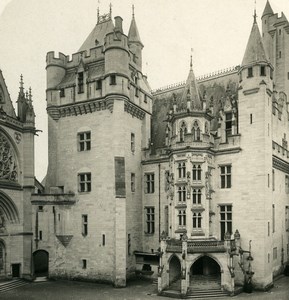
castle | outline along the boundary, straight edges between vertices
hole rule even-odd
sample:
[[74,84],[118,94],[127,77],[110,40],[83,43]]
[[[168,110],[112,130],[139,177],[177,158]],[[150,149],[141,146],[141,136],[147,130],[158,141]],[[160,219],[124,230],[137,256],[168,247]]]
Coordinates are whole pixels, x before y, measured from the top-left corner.
[[125,286],[128,279],[136,274],[157,276],[159,293],[173,286],[184,296],[203,278],[212,277],[216,286],[232,293],[240,286],[252,283],[255,288],[266,289],[272,285],[274,277],[282,272],[289,259],[289,169],[288,133],[289,55],[289,23],[284,15],[274,14],[268,0],[262,16],[262,32],[258,27],[255,13],[252,28],[242,62],[239,66],[198,78],[194,74],[192,60],[188,69],[188,77],[184,83],[151,91],[147,78],[142,71],[142,44],[134,15],[127,35],[123,32],[121,16],[116,17],[113,24],[111,11],[105,15],[98,14],[97,23],[76,54],[71,57],[49,51],[46,58],[47,84],[46,94],[48,118],[49,162],[44,188],[34,179],[33,156],[34,116],[31,93],[25,94],[21,78],[17,118],[1,74],[0,80],[1,126],[0,137],[3,141],[0,174],[0,276],[32,277],[38,274],[46,274],[52,278],[84,279],[110,282],[119,287]]

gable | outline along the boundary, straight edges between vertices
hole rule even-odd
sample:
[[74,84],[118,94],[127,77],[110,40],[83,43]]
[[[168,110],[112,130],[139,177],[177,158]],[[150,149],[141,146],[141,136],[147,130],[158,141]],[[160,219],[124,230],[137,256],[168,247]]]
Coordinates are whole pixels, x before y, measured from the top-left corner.
[[10,97],[1,69],[0,71],[0,105],[6,114],[14,118],[16,118],[16,114],[11,100]]

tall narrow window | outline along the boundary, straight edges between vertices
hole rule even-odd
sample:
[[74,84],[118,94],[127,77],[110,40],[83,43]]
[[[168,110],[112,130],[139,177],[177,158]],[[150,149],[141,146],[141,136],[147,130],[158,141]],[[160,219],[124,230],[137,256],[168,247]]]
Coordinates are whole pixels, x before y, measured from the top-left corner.
[[201,177],[202,171],[201,165],[193,165],[192,172],[192,180],[195,181],[201,181]]
[[272,190],[275,191],[275,172],[273,168],[272,171]]
[[179,227],[185,227],[186,225],[186,211],[184,210],[179,210],[178,215],[179,223]]
[[186,202],[186,187],[184,186],[180,186],[178,189],[178,198],[179,202]]
[[285,229],[288,233],[289,229],[289,206],[286,206],[285,209]]
[[131,152],[133,152],[134,154],[135,150],[135,134],[133,133],[131,133]]
[[91,190],[91,173],[81,173],[79,174],[78,175],[78,184],[79,186],[78,191],[81,192],[90,192]]
[[146,212],[146,233],[149,234],[153,234],[155,231],[155,208],[153,207],[147,207],[145,208]]
[[82,215],[82,234],[83,236],[87,236],[88,232],[88,215],[84,214],[86,215]]
[[186,178],[186,164],[185,162],[181,162],[179,163],[178,164],[178,177],[181,178]]
[[264,66],[260,66],[260,76],[266,76],[266,67]]
[[201,227],[201,222],[202,218],[201,213],[193,213],[193,230],[201,229],[202,225]]
[[199,125],[197,121],[195,121],[192,129],[193,139],[195,141],[200,141],[201,139],[201,131]]
[[39,240],[42,240],[42,231],[40,229],[39,234]]
[[79,72],[78,75],[78,93],[83,93],[84,91],[84,74],[83,72]]
[[135,192],[135,173],[131,173],[131,192]]
[[252,114],[250,114],[250,124],[252,124],[253,118]]
[[105,246],[106,242],[106,238],[105,234],[102,234],[102,245]]
[[285,190],[286,194],[289,194],[289,175],[285,175]]
[[65,97],[65,90],[66,89],[62,88],[60,90],[60,97]]
[[231,188],[231,165],[225,165],[220,167],[221,175],[220,173],[221,181],[221,188]]
[[96,90],[98,90],[102,89],[102,80],[97,80],[96,83]]
[[232,234],[232,205],[221,205],[220,208],[220,226],[221,240],[224,240],[225,233],[229,232],[228,233]]
[[187,134],[187,128],[185,122],[182,122],[179,133],[180,133],[180,142],[184,142],[185,138],[185,134]]
[[274,234],[275,230],[275,206],[273,203],[272,208],[272,231]]
[[201,195],[202,197],[201,189],[193,189],[193,205],[200,205],[201,203]]
[[225,114],[225,126],[226,136],[231,135],[232,135],[232,118],[233,116],[231,112],[229,112]]
[[165,222],[165,233],[168,234],[169,232],[169,209],[167,204],[165,207],[165,213],[164,217],[165,221],[164,224]]
[[82,261],[82,268],[85,269],[87,268],[87,261],[88,260],[84,259]]
[[110,85],[116,85],[116,75],[110,75]]
[[154,193],[155,186],[154,183],[154,173],[146,173],[145,176],[145,193]]
[[131,255],[131,236],[132,235],[128,234],[127,241],[127,249],[128,255]]
[[253,69],[254,68],[250,67],[248,69],[248,77],[253,77]]
[[87,151],[91,149],[91,132],[89,131],[87,132],[81,132],[77,134],[78,140],[78,151]]

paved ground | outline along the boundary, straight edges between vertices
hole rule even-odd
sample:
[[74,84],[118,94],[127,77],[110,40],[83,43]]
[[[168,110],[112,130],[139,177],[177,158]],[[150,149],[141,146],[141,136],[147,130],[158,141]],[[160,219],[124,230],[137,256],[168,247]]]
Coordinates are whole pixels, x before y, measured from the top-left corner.
[[[108,285],[83,282],[69,281],[62,281],[36,283],[30,284],[26,286],[1,294],[0,295],[1,300],[19,299],[24,300],[75,300],[88,300],[92,299],[111,300],[115,299],[120,300],[140,300],[153,299],[157,300],[166,299],[170,299],[165,297],[160,297],[156,295],[156,285],[152,285],[151,281],[137,280],[129,283],[126,288],[116,289]],[[283,277],[276,282],[275,283],[275,287],[268,292],[254,292],[251,294],[243,294],[233,297],[234,300],[245,299],[272,300],[289,300],[289,277]],[[227,297],[225,298],[216,298],[218,299],[227,300],[231,298]]]

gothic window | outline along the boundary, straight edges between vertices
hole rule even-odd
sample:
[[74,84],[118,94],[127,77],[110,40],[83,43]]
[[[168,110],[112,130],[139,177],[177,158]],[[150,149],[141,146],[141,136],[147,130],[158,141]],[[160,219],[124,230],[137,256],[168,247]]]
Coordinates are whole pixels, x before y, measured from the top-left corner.
[[83,216],[82,214],[82,234],[83,236],[87,236],[88,232],[88,215],[84,214]]
[[220,166],[221,174],[221,188],[231,188],[231,165]]
[[229,232],[228,233],[232,234],[232,205],[221,205],[220,208],[220,226],[221,240],[224,240],[225,234],[225,233]]
[[179,210],[178,214],[179,226],[180,227],[185,227],[186,225],[186,211],[184,210]]
[[201,198],[202,194],[200,189],[193,189],[193,205],[196,205],[201,204]]
[[0,180],[6,180],[16,182],[18,178],[18,169],[15,156],[15,153],[12,147],[12,146],[6,137],[0,132]]
[[192,180],[195,181],[201,181],[201,174],[202,172],[201,165],[193,165],[192,172]]
[[91,149],[91,132],[89,131],[87,132],[81,132],[77,134],[78,138],[78,151],[87,151]]
[[253,77],[253,69],[254,68],[250,67],[248,69],[248,77],[247,75],[248,78]]
[[79,72],[78,75],[78,93],[83,93],[84,91],[84,74],[83,72]]
[[195,141],[200,141],[201,139],[201,131],[199,125],[197,121],[195,121],[192,129],[193,139]]
[[229,112],[225,114],[225,124],[226,136],[231,135],[232,133],[232,112]]
[[178,201],[181,202],[185,202],[186,200],[186,187],[184,186],[180,186],[178,189]]
[[179,178],[185,178],[186,176],[186,166],[185,162],[180,162],[182,163],[178,163],[178,172]]
[[145,193],[154,193],[155,184],[154,183],[154,173],[146,173],[145,176]]
[[201,213],[193,213],[193,228],[194,230],[201,229],[201,224],[202,218]]
[[135,173],[131,173],[131,192],[135,192]]
[[187,128],[185,122],[182,122],[180,129],[180,142],[184,142],[185,136],[186,133],[187,135]]
[[145,233],[149,234],[153,234],[155,231],[155,208],[153,207],[147,207],[145,208],[146,220],[146,229]]
[[91,190],[91,173],[82,173],[78,174],[78,180],[79,188],[79,192],[90,192]]

